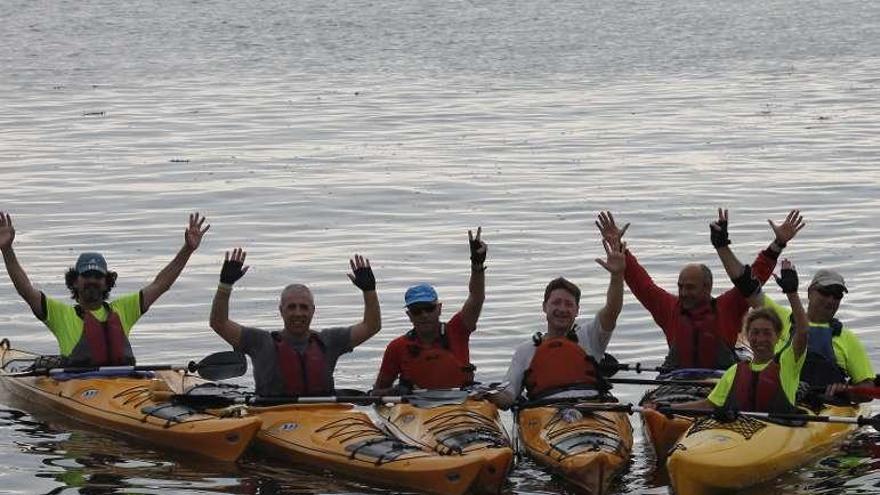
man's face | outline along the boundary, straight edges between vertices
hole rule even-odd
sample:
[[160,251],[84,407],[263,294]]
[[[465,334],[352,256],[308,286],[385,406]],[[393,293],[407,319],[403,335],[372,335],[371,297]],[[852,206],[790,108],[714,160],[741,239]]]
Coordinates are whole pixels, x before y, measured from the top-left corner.
[[416,330],[423,328],[436,326],[440,322],[440,318],[442,303],[436,302],[423,302],[415,303],[407,307],[406,312],[413,326]]
[[827,323],[834,317],[839,308],[840,303],[844,294],[841,286],[831,286],[827,287],[819,286],[815,286],[808,289],[808,306],[807,310],[810,321],[818,323]]
[[579,305],[575,298],[571,293],[564,289],[559,288],[552,291],[547,300],[543,305],[543,310],[546,316],[548,327],[548,331],[565,332],[572,328],[579,311]]
[[294,334],[303,334],[309,331],[311,322],[314,315],[315,307],[311,293],[303,289],[304,290],[294,290],[286,292],[282,297],[279,308],[284,324],[286,330]]
[[689,265],[683,269],[680,273],[678,281],[678,295],[681,306],[685,309],[692,309],[710,300],[711,298],[711,287],[706,283],[705,276],[702,269],[698,266],[694,265]]
[[94,303],[103,301],[103,295],[107,288],[106,278],[106,274],[94,270],[79,274],[75,283],[78,295],[78,300],[83,303]]

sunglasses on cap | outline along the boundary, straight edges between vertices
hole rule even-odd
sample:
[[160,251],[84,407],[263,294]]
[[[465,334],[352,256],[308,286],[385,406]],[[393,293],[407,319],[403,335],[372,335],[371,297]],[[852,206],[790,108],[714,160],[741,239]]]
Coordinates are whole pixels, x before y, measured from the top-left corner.
[[430,313],[434,312],[437,306],[436,304],[417,304],[407,307],[408,311],[411,315],[416,316],[425,313]]
[[820,294],[827,297],[832,297],[837,300],[842,300],[844,293],[843,287],[835,285],[825,287],[823,286],[815,287],[815,290]]

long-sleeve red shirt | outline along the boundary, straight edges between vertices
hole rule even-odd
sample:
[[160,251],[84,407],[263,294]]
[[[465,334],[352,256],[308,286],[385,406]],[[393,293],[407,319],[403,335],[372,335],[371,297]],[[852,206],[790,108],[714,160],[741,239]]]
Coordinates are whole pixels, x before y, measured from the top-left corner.
[[[678,297],[668,292],[657,285],[631,252],[626,251],[626,260],[625,281],[630,290],[640,302],[651,314],[655,322],[662,328],[669,344],[671,331],[683,327],[682,320],[688,317],[680,305]],[[731,288],[715,299],[717,315],[717,331],[727,345],[733,349],[742,325],[743,317],[749,308],[749,303],[736,288]],[[752,265],[752,274],[763,283],[771,276],[779,254],[765,248],[755,259]],[[706,308],[697,307],[691,310],[692,314],[703,312]]]

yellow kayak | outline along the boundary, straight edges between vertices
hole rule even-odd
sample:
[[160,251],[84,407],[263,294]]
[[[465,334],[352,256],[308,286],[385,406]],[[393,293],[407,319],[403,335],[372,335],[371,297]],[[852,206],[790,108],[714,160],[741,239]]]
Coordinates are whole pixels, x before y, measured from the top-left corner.
[[[733,422],[720,423],[710,417],[698,418],[677,444],[668,457],[667,466],[672,486],[676,493],[684,495],[702,495],[741,489],[771,480],[782,474],[805,464],[822,455],[832,446],[843,440],[856,427],[848,424],[816,422],[807,422],[800,426],[789,426],[741,416]],[[822,415],[857,417],[860,411],[859,407],[829,406],[820,411]]]
[[608,493],[610,484],[628,463],[633,443],[632,429],[626,412],[584,412],[562,405],[528,408],[518,412],[517,419],[521,441],[530,457],[535,461],[591,495],[600,495]]
[[15,377],[11,371],[15,365],[32,362],[40,356],[11,348],[5,340],[0,349],[0,382],[7,396],[28,409],[39,409],[66,416],[92,426],[131,437],[164,447],[224,461],[235,461],[243,452],[259,429],[260,419],[256,417],[238,418],[222,418],[186,407],[154,400],[152,395],[155,390],[170,390],[164,379],[129,376],[56,379],[48,376]]
[[480,458],[483,467],[474,485],[474,490],[481,493],[497,493],[501,491],[513,461],[513,453],[508,436],[501,423],[498,411],[495,405],[485,400],[468,399],[462,404],[449,404],[432,407],[421,407],[408,403],[378,405],[376,412],[384,421],[386,428],[396,437],[408,443],[443,454],[445,458]]

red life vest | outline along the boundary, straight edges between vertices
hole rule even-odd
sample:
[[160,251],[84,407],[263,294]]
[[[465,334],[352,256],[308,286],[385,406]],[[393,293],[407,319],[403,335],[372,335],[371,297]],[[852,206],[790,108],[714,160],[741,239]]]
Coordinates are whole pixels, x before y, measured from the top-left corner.
[[736,362],[736,355],[731,345],[727,343],[719,333],[717,321],[717,313],[714,300],[709,303],[693,310],[682,310],[678,324],[666,334],[670,351],[663,365],[674,369],[691,368],[727,369]]
[[782,387],[780,373],[780,368],[777,355],[764,369],[759,372],[751,370],[749,363],[741,362],[737,364],[736,372],[732,386],[724,405],[727,408],[743,411],[781,413],[789,413],[796,410],[795,406],[789,401]]
[[329,395],[333,392],[328,379],[327,362],[324,345],[317,333],[310,332],[305,350],[301,353],[294,349],[283,337],[280,332],[271,332],[276,348],[276,356],[281,377],[284,383],[285,394],[296,396],[310,396]]
[[472,384],[476,367],[469,363],[461,361],[450,349],[445,323],[441,323],[439,339],[440,347],[426,344],[419,339],[413,330],[407,333],[407,337],[410,341],[407,346],[408,352],[402,360],[401,367],[400,382],[408,387],[430,389],[458,388]]
[[76,314],[83,320],[83,333],[79,341],[66,359],[67,366],[110,366],[135,365],[135,359],[128,339],[125,333],[119,315],[104,301],[103,306],[107,314],[107,319],[103,322],[99,321],[90,311],[86,311],[79,305],[75,306]]
[[532,400],[560,391],[570,389],[580,389],[597,390],[604,393],[609,389],[607,382],[602,378],[598,364],[594,358],[586,353],[578,343],[577,336],[572,330],[566,337],[550,338],[544,338],[539,332],[533,339],[537,347],[524,376],[524,385],[526,389],[528,398]]

